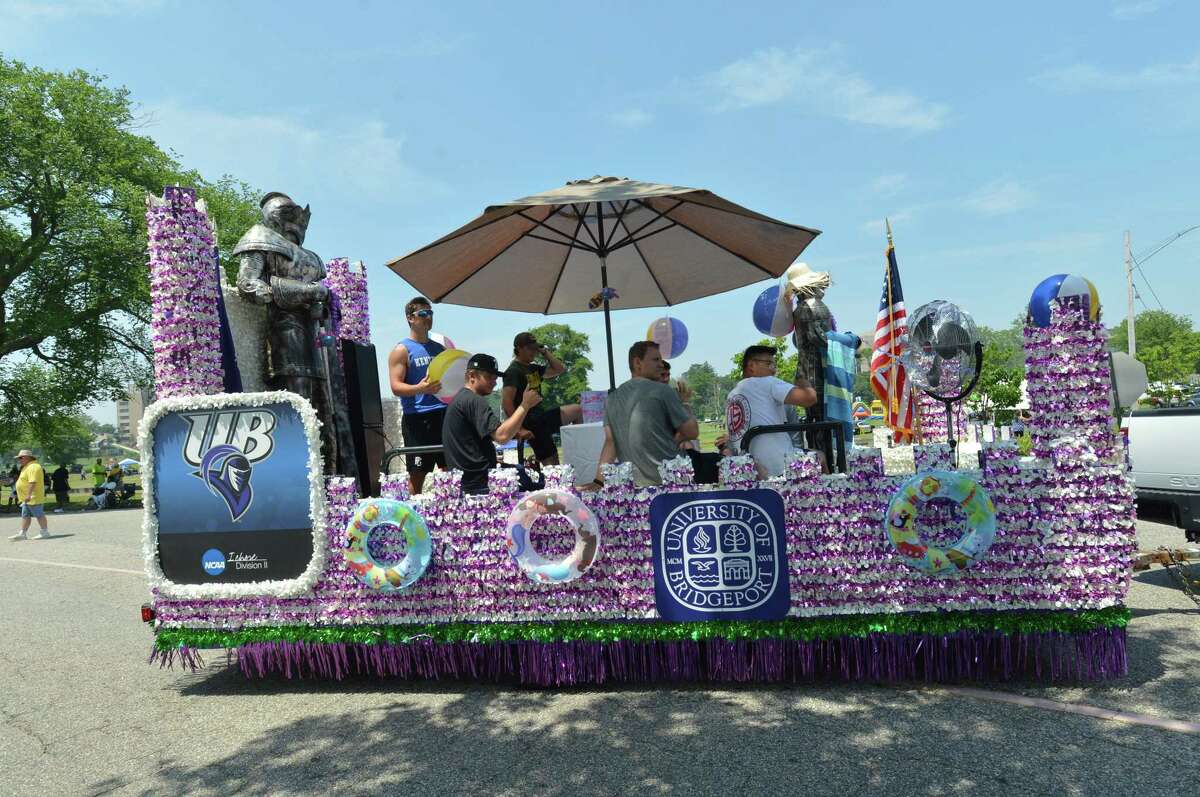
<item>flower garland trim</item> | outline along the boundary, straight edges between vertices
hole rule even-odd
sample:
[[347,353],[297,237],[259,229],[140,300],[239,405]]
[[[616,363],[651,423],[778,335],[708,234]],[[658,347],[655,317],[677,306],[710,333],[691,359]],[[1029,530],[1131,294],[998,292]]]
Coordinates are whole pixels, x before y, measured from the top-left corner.
[[812,640],[870,636],[876,634],[913,635],[949,635],[962,632],[1016,634],[1057,632],[1070,634],[1127,626],[1131,613],[1124,605],[1095,610],[1059,611],[946,612],[819,617],[770,621],[637,622],[589,620],[517,623],[477,623],[465,622],[400,625],[365,625],[344,627],[290,626],[257,627],[232,630],[171,628],[158,630],[155,640],[157,650],[184,648],[233,648],[251,643],[288,642],[336,644],[402,644],[426,639],[439,643],[470,642],[480,643],[589,641],[594,642],[659,642],[713,639],[736,640]]
[[163,597],[186,599],[226,599],[257,596],[292,597],[309,594],[325,569],[327,553],[325,489],[320,448],[320,422],[310,404],[300,396],[287,390],[255,393],[217,394],[198,396],[180,396],[159,400],[148,407],[139,427],[139,448],[142,453],[143,470],[152,477],[155,471],[153,431],[158,422],[169,413],[178,411],[254,407],[280,403],[289,405],[297,411],[304,427],[309,449],[307,465],[313,538],[313,556],[304,572],[294,579],[235,584],[178,584],[169,580],[162,571],[158,558],[157,498],[154,487],[154,477],[143,481],[143,555],[151,592]]

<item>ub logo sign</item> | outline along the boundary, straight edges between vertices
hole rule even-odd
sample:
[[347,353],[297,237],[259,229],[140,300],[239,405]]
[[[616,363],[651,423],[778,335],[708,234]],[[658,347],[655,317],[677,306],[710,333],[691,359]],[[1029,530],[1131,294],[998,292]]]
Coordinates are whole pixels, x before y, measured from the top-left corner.
[[[202,406],[189,406],[189,399],[169,399],[169,411],[157,410],[145,444],[153,449],[152,507],[155,521],[157,562],[165,578],[176,584],[205,584],[288,580],[306,572],[315,552],[309,462],[319,462],[318,441],[310,438],[300,411],[312,411],[288,394],[237,394],[221,398],[218,406],[203,406],[205,396],[194,400]],[[262,401],[268,396],[282,396],[274,401]]]
[[783,503],[778,493],[768,490],[662,494],[654,499],[650,509],[655,575],[656,604],[661,618],[676,621],[723,619],[779,619],[787,615],[790,604],[784,537]]
[[277,424],[277,417],[268,409],[192,412],[181,414],[189,427],[182,454],[186,464],[199,468],[191,474],[202,480],[213,495],[223,500],[233,521],[238,521],[249,509],[253,501],[251,478],[254,464],[267,459],[274,450],[273,431]]

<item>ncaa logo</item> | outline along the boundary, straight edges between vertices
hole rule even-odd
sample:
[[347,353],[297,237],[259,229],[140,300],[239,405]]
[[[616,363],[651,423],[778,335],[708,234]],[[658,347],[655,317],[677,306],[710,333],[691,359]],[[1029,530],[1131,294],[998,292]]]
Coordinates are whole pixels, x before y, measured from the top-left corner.
[[206,551],[202,556],[202,567],[205,573],[210,576],[219,576],[226,570],[226,559],[224,555],[220,550],[214,548]]
[[790,600],[785,555],[782,499],[772,490],[755,490],[661,495],[651,506],[651,521],[654,533],[656,600],[660,615],[671,620],[752,618],[771,619],[786,616]]

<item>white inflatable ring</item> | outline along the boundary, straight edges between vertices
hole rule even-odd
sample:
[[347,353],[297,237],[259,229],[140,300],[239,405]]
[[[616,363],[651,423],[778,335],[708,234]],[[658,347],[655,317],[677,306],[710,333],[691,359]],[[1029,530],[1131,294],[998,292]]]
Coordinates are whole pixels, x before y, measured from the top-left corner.
[[[558,489],[545,489],[526,495],[514,508],[509,517],[506,528],[506,546],[510,556],[520,569],[534,582],[556,584],[571,582],[580,577],[594,564],[599,554],[600,539],[599,526],[594,512],[575,495]],[[534,549],[529,538],[529,533],[537,519],[546,515],[557,515],[565,518],[574,530],[576,541],[571,553],[560,561],[548,561]]]

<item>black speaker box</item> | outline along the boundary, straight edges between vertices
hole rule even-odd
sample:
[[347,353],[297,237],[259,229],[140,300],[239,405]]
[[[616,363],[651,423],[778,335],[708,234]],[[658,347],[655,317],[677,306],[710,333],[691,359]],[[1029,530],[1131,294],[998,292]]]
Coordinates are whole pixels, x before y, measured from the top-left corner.
[[360,494],[365,497],[379,495],[379,479],[382,457],[386,447],[381,396],[374,345],[364,345],[343,339],[341,343],[352,433],[355,446],[359,477]]

